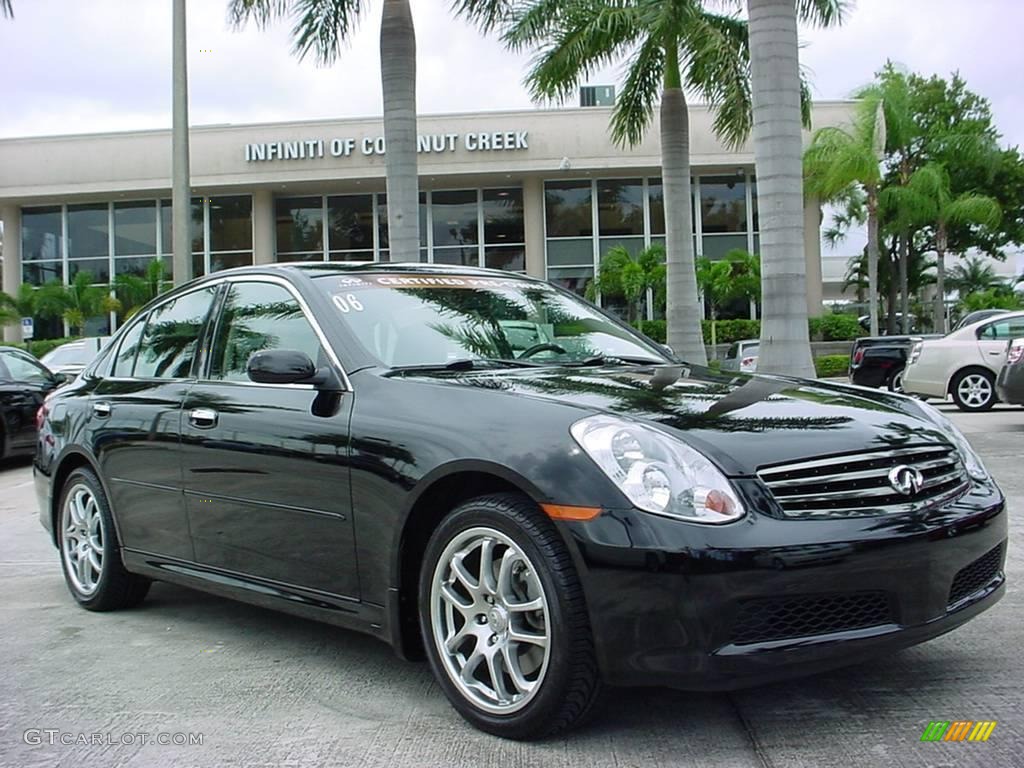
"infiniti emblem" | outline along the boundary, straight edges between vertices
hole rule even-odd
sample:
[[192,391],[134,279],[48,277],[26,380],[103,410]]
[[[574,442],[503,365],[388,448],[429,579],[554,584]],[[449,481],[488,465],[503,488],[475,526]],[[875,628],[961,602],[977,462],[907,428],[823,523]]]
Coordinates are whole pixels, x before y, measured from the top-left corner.
[[924,478],[921,472],[916,468],[905,465],[898,465],[890,470],[888,474],[888,480],[892,488],[903,495],[909,496],[918,493],[924,485]]

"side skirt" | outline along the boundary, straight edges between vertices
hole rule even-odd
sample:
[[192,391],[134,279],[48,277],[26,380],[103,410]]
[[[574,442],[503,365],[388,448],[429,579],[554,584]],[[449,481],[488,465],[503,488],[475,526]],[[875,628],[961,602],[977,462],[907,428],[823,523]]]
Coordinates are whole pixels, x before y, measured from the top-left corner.
[[317,591],[155,554],[123,548],[122,557],[126,569],[154,580],[177,584],[219,596],[369,634],[391,644],[385,609],[381,606]]

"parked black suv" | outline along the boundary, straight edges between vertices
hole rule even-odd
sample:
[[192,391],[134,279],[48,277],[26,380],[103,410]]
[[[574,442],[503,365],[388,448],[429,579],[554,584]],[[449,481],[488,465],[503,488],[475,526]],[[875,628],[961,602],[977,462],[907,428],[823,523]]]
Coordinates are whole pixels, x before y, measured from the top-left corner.
[[855,340],[851,348],[850,362],[848,376],[852,384],[874,388],[886,388],[892,392],[903,393],[902,376],[911,350],[916,342],[926,338],[938,337],[934,335],[894,336],[863,337]]

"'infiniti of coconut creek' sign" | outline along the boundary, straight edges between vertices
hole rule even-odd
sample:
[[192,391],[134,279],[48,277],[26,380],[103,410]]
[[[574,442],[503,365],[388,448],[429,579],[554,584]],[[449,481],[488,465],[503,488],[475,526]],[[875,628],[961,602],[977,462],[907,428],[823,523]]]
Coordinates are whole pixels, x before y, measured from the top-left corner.
[[[355,154],[370,155],[385,155],[384,136],[356,138],[313,139],[245,144],[245,158],[247,162],[286,160],[309,160],[327,157],[347,157]],[[418,136],[418,153],[453,153],[460,146],[468,152],[493,151],[518,151],[528,149],[528,131],[498,131],[497,132],[443,133]]]

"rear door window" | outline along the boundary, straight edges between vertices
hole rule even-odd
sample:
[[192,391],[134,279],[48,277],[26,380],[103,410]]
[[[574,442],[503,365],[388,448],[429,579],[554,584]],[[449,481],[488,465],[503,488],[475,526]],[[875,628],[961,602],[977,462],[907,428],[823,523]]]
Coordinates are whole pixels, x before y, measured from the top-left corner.
[[181,295],[150,311],[138,354],[135,361],[133,376],[137,378],[160,378],[169,379],[189,377],[198,349],[199,342],[214,298],[217,292],[216,285]]

